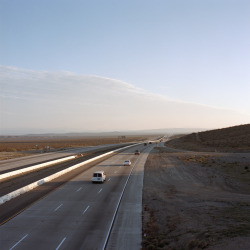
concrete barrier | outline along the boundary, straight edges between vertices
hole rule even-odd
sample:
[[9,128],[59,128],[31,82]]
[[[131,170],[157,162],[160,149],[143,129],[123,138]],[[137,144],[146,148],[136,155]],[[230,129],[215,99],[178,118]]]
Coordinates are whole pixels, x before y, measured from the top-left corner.
[[53,164],[58,163],[65,161],[70,160],[75,158],[75,156],[70,156],[55,160],[54,160],[47,162],[43,163],[28,167],[13,171],[6,173],[0,175],[0,180],[11,177],[12,176],[18,175],[27,172],[32,171],[36,169],[42,168]]
[[71,171],[77,168],[87,164],[96,160],[104,157],[119,151],[138,145],[142,144],[143,143],[138,143],[136,144],[127,146],[108,152],[90,159],[72,166],[68,168],[63,170],[44,178],[37,181],[21,188],[10,193],[1,197],[0,198],[0,205],[18,196],[35,188],[58,177]]

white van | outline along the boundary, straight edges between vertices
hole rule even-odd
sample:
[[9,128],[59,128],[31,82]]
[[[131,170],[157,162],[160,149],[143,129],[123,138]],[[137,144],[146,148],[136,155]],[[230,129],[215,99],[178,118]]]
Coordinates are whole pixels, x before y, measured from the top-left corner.
[[124,162],[124,166],[130,166],[131,165],[131,161],[129,160],[125,160]]
[[104,171],[97,171],[93,173],[92,181],[93,183],[97,182],[101,182],[103,183],[106,179],[106,175]]

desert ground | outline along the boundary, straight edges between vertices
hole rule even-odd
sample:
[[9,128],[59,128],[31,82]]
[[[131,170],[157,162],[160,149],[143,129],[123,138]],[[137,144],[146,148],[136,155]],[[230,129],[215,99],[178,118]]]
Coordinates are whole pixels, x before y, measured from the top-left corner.
[[5,160],[35,154],[62,150],[77,147],[84,147],[100,145],[107,144],[116,144],[137,141],[144,140],[148,138],[148,136],[125,136],[103,137],[98,137],[60,136],[37,136],[0,136],[0,160]]
[[232,153],[241,152],[250,152],[250,124],[245,124],[247,125],[242,125],[226,128],[206,131],[185,135],[178,138],[178,137],[167,142],[167,146],[190,151],[211,152],[234,152]]
[[[226,152],[214,152],[214,147],[210,145],[211,151],[203,152],[199,152],[182,150],[189,147],[178,141],[178,146],[182,148],[181,151],[173,147],[173,143],[167,143],[165,148],[155,147],[149,156],[145,166],[143,194],[143,236],[142,249],[222,249],[238,249],[245,250],[250,248],[250,151],[246,152],[246,147],[244,147],[243,153],[236,153],[228,152],[229,146],[224,151]],[[194,144],[192,141],[192,149],[194,149]]]
[[[238,249],[245,250],[250,249],[250,124],[226,129],[196,133],[171,140],[165,143],[165,147],[155,147],[150,153],[146,163],[144,171],[142,224],[143,236],[142,249],[198,249],[233,250]],[[80,147],[101,144],[108,144],[142,140],[146,137],[106,138],[39,138],[28,138],[23,139],[10,137],[6,138],[0,137],[0,159],[12,158],[17,156],[44,152],[44,148],[49,145],[51,150],[59,150],[72,147]]]

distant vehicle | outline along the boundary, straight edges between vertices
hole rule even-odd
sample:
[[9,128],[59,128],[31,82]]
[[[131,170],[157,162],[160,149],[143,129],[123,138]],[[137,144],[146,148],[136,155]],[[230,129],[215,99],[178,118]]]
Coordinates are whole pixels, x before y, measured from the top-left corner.
[[124,162],[124,166],[130,166],[131,165],[131,161],[129,160],[125,160]]
[[85,154],[82,153],[80,153],[76,155],[75,158],[81,157]]
[[135,153],[135,155],[140,155],[140,151],[138,150],[136,150]]
[[147,146],[147,143],[144,143],[144,146]]
[[93,183],[98,182],[99,182],[103,183],[106,179],[106,175],[104,171],[97,171],[93,173],[92,181]]

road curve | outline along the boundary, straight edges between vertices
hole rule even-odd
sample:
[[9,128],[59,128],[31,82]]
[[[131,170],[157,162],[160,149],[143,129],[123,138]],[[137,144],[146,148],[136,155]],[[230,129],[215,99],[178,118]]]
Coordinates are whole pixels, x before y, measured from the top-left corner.
[[[66,184],[37,202],[21,213],[0,227],[0,243],[1,249],[91,249],[104,249],[106,239],[108,238],[106,249],[140,249],[141,239],[141,202],[144,164],[146,160],[147,156],[153,145],[147,147],[140,146],[122,152],[102,162],[83,173],[72,179]],[[98,170],[104,170],[107,175],[107,181],[103,184],[92,184],[90,180],[93,172]],[[108,234],[121,193],[128,178],[130,171],[134,165],[134,169],[127,185],[110,235]],[[132,162],[132,166],[123,166],[123,162],[129,158]],[[138,148],[142,151],[140,156],[134,155],[134,150]]]

